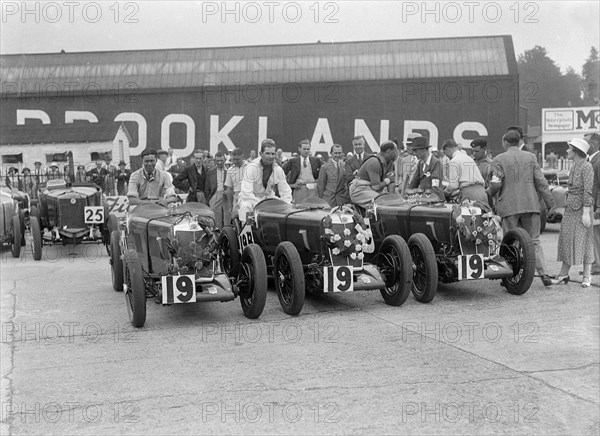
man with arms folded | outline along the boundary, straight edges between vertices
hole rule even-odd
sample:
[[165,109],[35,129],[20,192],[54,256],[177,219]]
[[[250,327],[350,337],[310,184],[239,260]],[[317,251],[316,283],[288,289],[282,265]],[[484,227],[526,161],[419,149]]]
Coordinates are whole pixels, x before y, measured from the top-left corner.
[[471,157],[464,153],[458,151],[458,146],[455,141],[449,139],[443,142],[442,149],[444,155],[450,159],[448,166],[448,185],[445,190],[446,194],[453,195],[458,190],[458,198],[461,202],[466,199],[473,201],[479,201],[488,204],[488,200],[484,185],[484,180],[479,170],[477,165]]
[[430,147],[428,138],[422,137],[415,137],[411,144],[411,149],[413,153],[419,160],[415,173],[408,185],[408,188],[413,189],[417,188],[425,190],[428,189],[441,200],[445,200],[445,195],[442,187],[443,175],[443,169],[440,161],[431,154],[429,149]]
[[347,186],[345,178],[345,163],[342,159],[343,153],[341,145],[335,144],[331,147],[329,160],[321,167],[317,184],[318,196],[326,201],[333,207],[349,203],[350,199],[348,195]]
[[132,173],[129,182],[127,195],[130,205],[153,204],[158,204],[166,207],[168,203],[177,202],[175,194],[174,188],[166,172],[156,169],[157,157],[156,151],[152,149],[145,149],[141,155],[143,164],[142,168]]
[[310,156],[310,140],[306,139],[301,141],[298,146],[299,156],[290,160],[286,166],[286,173],[287,181],[293,191],[293,198],[295,202],[299,202],[308,197],[317,195],[317,186],[316,182],[318,178],[320,168],[322,164],[321,160],[315,157]]
[[208,197],[205,192],[207,187],[206,178],[207,170],[204,165],[205,152],[202,150],[195,150],[193,156],[193,164],[185,168],[173,181],[174,186],[178,189],[189,192],[186,202],[198,202],[208,205]]
[[266,198],[276,198],[274,188],[277,187],[280,197],[284,202],[292,203],[292,191],[286,180],[286,178],[282,168],[275,163],[276,145],[272,139],[268,138],[262,141],[261,146],[260,158],[248,163],[245,168],[244,175],[242,180],[239,198],[239,219],[243,225],[246,221],[247,213],[252,211],[258,202]]
[[395,182],[395,178],[393,168],[394,163],[397,157],[397,149],[396,144],[392,141],[386,141],[381,145],[379,154],[369,156],[358,170],[357,177],[351,182],[349,191],[352,202],[366,209],[370,205],[372,200],[382,193],[386,187],[393,193]]

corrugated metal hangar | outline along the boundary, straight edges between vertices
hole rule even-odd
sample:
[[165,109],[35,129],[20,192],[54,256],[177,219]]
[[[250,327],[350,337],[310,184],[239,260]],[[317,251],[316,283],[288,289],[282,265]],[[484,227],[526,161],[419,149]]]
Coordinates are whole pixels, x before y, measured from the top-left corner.
[[[314,152],[327,152],[333,143],[342,144],[349,152],[351,138],[357,134],[364,134],[371,149],[376,151],[381,140],[395,138],[404,139],[412,130],[426,133],[435,148],[447,137],[464,143],[477,136],[488,136],[494,153],[500,149],[499,139],[507,126],[518,121],[518,71],[511,36],[480,37],[211,48],[77,53],[7,55],[0,57],[1,103],[0,138],[2,146],[66,143],[78,131],[116,132],[122,123],[131,136],[131,156],[139,155],[145,147],[174,148],[179,156],[189,156],[195,148],[215,150],[241,147],[248,153],[266,137],[271,137],[286,151],[294,151],[299,141],[305,138],[311,139]],[[81,142],[95,140],[82,132]]]

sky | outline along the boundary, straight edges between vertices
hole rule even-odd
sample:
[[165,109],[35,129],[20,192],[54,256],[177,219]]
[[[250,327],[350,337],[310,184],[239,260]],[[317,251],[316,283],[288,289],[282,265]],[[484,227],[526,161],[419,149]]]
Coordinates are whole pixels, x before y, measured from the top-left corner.
[[199,1],[68,1],[30,2],[1,0],[2,14],[0,28],[0,54],[128,50],[257,45],[298,43],[430,38],[489,35],[511,35],[517,55],[537,45],[543,46],[564,72],[571,65],[579,74],[592,46],[600,47],[600,1],[461,1],[453,2],[391,1],[265,1],[243,2]]

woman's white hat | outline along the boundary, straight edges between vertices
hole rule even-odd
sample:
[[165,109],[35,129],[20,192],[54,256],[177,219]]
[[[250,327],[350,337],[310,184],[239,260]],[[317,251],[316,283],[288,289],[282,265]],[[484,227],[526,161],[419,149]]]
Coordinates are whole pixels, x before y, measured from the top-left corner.
[[590,146],[586,140],[578,138],[575,138],[570,141],[567,143],[571,146],[578,149],[583,152],[587,155]]

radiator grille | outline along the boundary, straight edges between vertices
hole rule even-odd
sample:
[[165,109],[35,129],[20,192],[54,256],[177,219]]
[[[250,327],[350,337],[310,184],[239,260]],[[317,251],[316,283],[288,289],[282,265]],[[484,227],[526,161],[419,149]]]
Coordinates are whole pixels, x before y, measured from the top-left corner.
[[62,227],[66,226],[70,228],[84,228],[88,226],[85,224],[84,209],[87,203],[85,198],[76,199],[76,204],[71,204],[71,198],[64,198],[59,200],[59,213],[58,218],[59,220],[58,227]]

